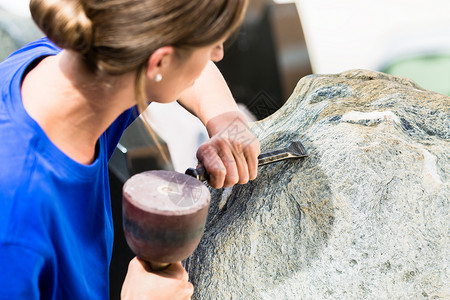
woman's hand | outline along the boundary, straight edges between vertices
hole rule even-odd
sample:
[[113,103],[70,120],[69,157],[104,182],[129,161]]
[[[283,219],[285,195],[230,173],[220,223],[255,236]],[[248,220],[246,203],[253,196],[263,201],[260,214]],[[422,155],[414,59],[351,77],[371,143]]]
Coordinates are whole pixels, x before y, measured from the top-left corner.
[[121,295],[122,300],[144,299],[148,300],[155,299],[161,300],[168,299],[172,300],[185,299],[190,299],[193,293],[193,285],[188,280],[188,275],[186,271],[183,267],[180,262],[175,263],[165,270],[157,272],[148,272],[145,268],[144,263],[135,257],[129,264],[128,271],[122,288]]
[[214,188],[228,187],[237,183],[242,184],[246,183],[250,180],[255,179],[257,175],[258,159],[260,152],[260,144],[249,128],[246,120],[240,112],[235,111],[219,115],[208,121],[206,127],[211,138],[206,142],[200,146],[197,152],[197,157],[200,164],[204,166],[210,176],[208,183]]
[[200,164],[204,166],[210,176],[208,182],[214,188],[228,187],[238,183],[243,184],[257,177],[257,158],[260,153],[260,144],[248,127],[246,119],[241,113],[225,81],[218,68],[211,62],[206,67],[193,86],[185,91],[178,101],[184,107],[199,118],[206,127],[209,134],[210,139],[198,148],[197,155]]

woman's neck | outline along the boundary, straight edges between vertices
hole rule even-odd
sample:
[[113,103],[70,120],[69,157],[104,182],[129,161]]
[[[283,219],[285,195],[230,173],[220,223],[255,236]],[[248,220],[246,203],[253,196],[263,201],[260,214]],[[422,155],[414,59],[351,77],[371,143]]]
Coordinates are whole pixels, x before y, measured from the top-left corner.
[[135,104],[134,83],[134,75],[130,73],[123,75],[111,77],[101,81],[81,64],[76,54],[68,51],[62,51],[59,55],[46,58],[27,74],[23,81],[22,88],[23,105],[30,116],[40,125],[51,141],[67,155],[76,161],[83,164],[89,164],[94,161],[96,144],[100,136],[123,111]]

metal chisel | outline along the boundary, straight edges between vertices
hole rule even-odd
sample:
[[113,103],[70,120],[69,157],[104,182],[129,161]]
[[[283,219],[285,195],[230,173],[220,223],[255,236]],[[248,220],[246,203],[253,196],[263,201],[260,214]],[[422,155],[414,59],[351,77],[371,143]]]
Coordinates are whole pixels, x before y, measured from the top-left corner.
[[[287,146],[283,148],[263,153],[258,156],[258,166],[260,166],[292,158],[297,158],[306,157],[307,154],[303,146],[300,141],[294,141]],[[194,177],[201,181],[205,181],[209,179],[209,175],[204,167],[195,168],[188,168],[185,173],[186,174]]]

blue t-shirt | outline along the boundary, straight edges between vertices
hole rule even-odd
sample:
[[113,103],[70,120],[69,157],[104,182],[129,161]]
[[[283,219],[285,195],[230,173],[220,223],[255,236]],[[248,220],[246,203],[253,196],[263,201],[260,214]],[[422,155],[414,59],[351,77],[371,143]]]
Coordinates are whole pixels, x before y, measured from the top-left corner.
[[111,212],[107,163],[124,130],[133,119],[131,109],[123,113],[100,138],[98,142],[98,158],[90,165],[82,165],[69,158],[52,143],[40,127],[27,113],[23,106],[20,87],[24,72],[31,63],[40,57],[57,54],[61,50],[47,39],[43,38],[20,49],[0,64],[0,90],[1,94],[0,111],[0,299],[109,299],[108,275],[113,243],[113,226]]

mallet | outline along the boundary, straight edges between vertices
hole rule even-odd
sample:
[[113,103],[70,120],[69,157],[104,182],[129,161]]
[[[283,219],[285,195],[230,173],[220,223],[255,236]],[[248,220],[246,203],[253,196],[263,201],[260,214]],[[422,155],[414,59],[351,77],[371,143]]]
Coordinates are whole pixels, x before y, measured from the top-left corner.
[[125,182],[123,189],[123,228],[127,242],[131,249],[138,257],[146,262],[150,271],[158,271],[167,268],[171,263],[183,260],[190,256],[197,246],[203,234],[210,201],[210,193],[206,186],[198,180],[190,176],[172,171],[147,171],[133,176]]

